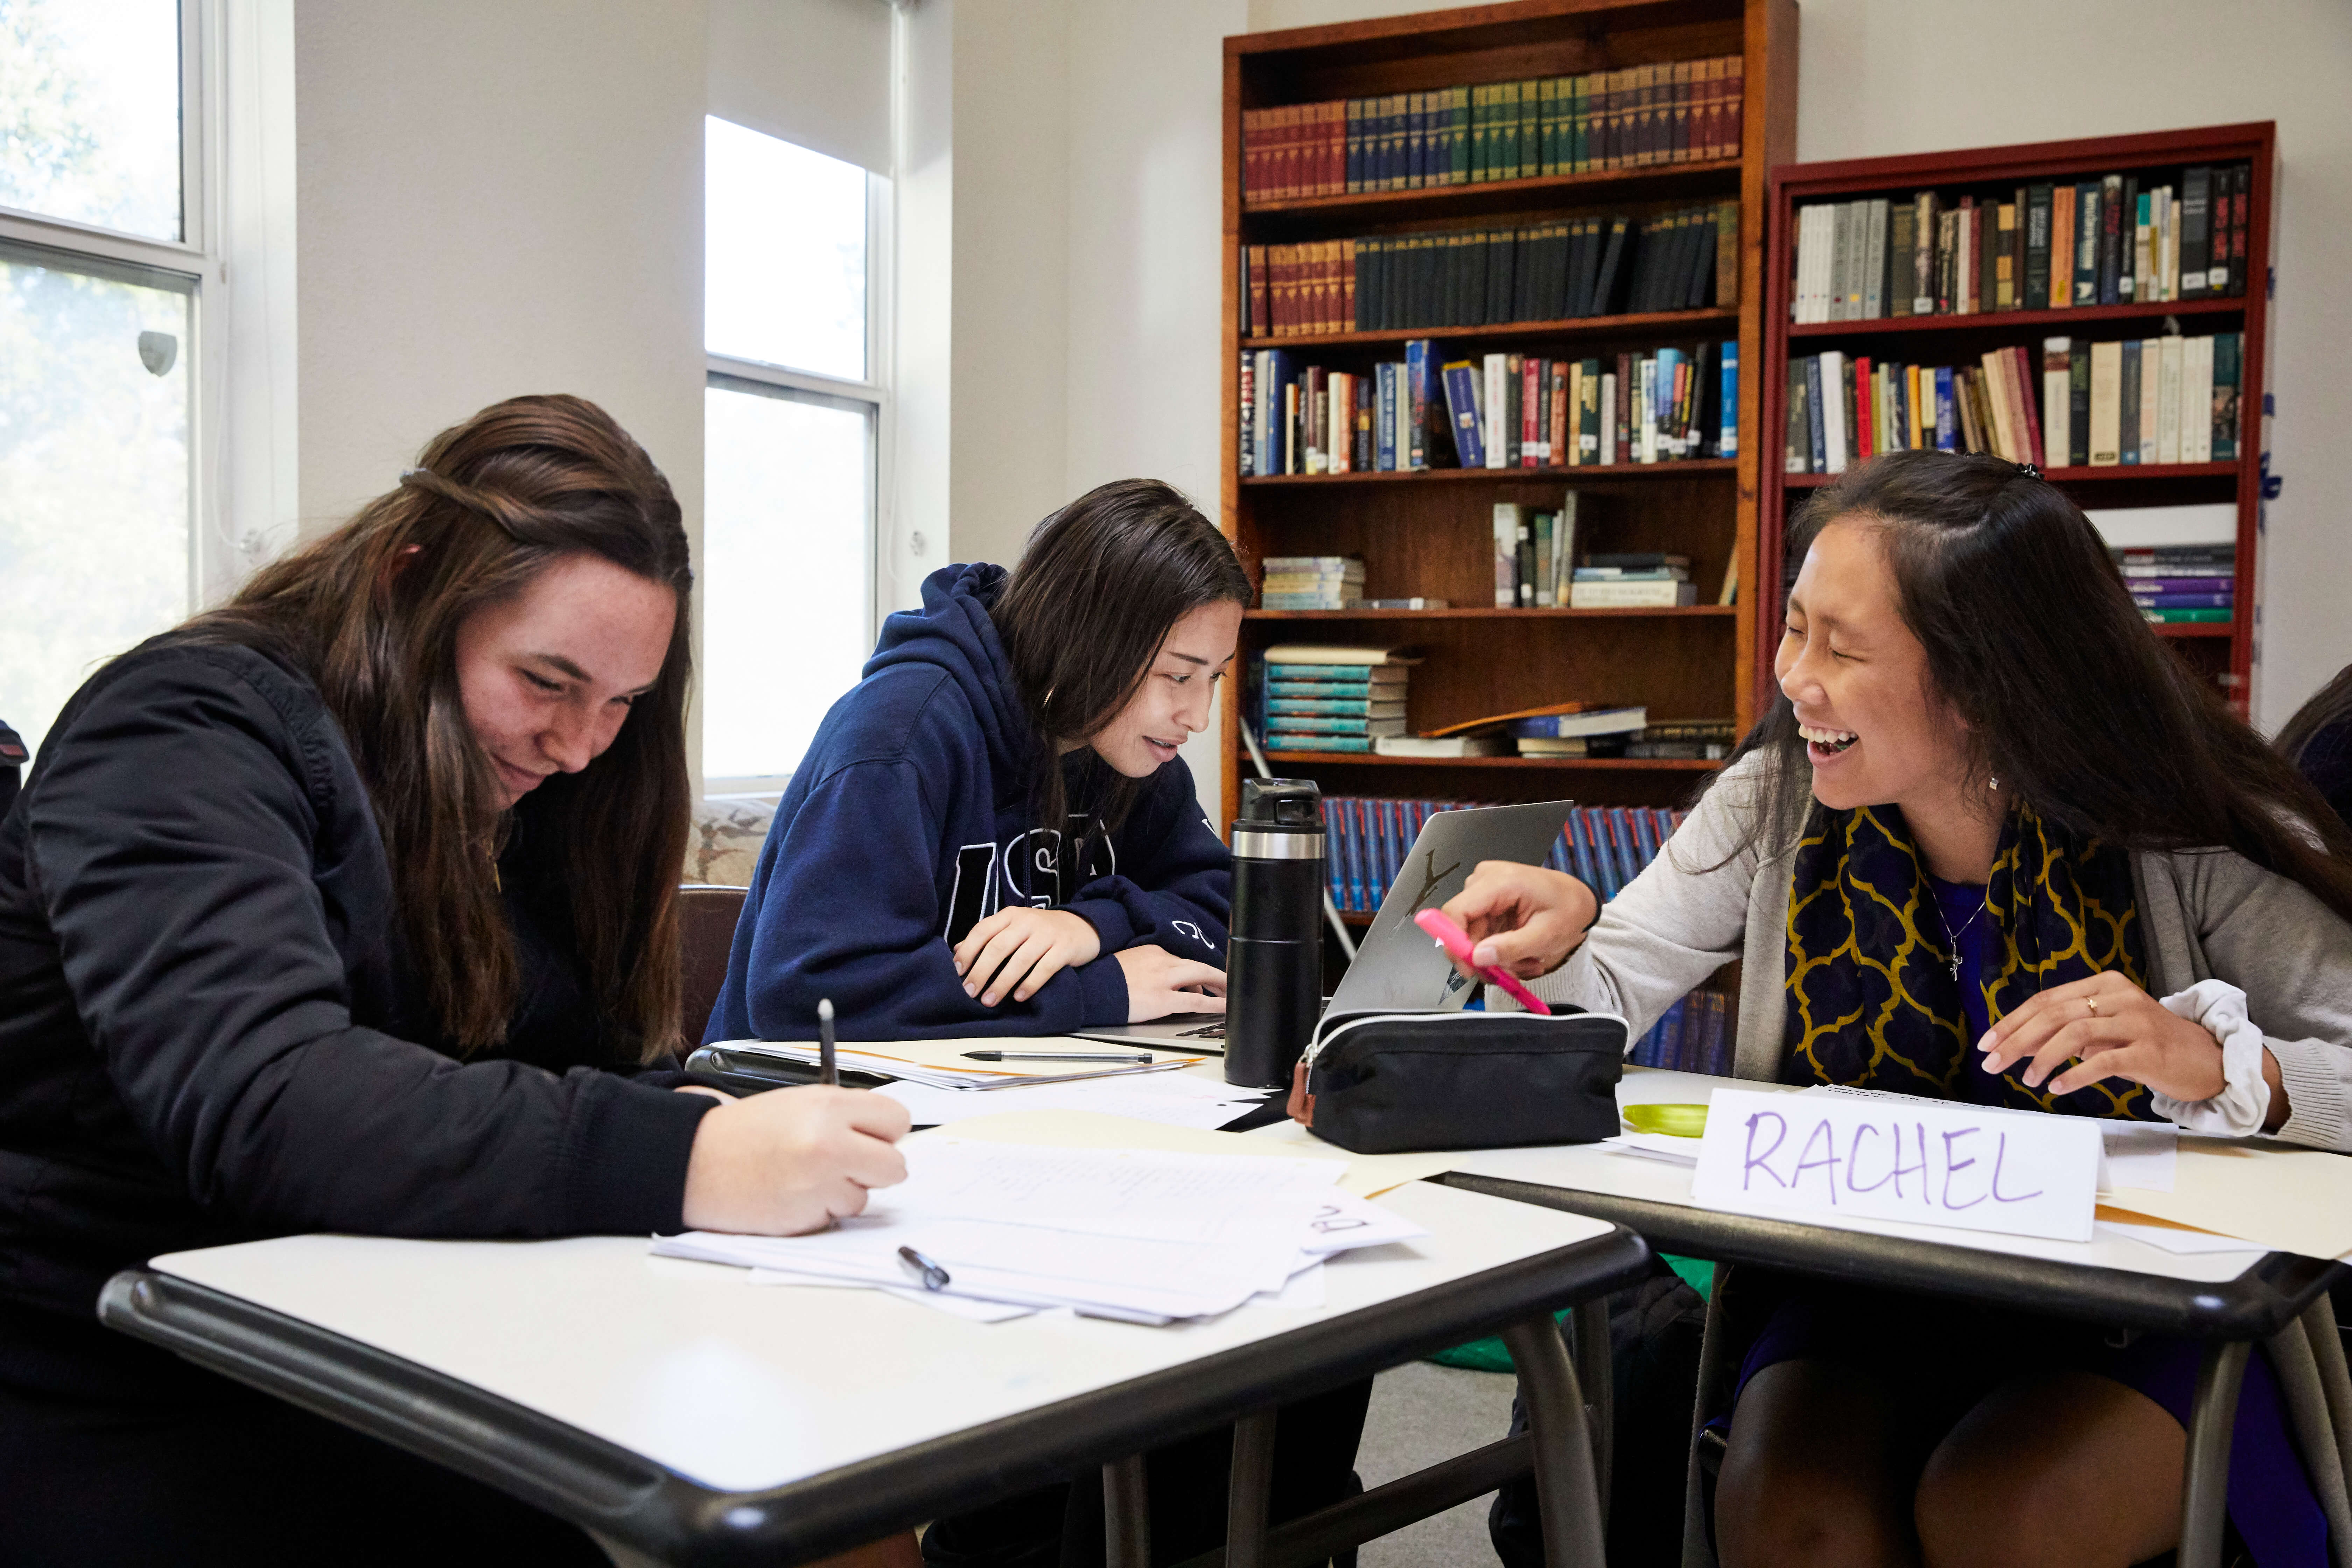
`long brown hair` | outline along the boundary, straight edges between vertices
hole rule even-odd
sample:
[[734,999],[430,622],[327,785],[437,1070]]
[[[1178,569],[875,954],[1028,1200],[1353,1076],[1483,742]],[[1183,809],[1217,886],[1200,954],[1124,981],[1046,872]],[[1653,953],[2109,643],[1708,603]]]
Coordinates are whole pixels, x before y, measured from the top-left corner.
[[[1178,620],[1197,608],[1218,602],[1249,603],[1253,585],[1227,540],[1180,491],[1160,480],[1133,479],[1103,484],[1041,521],[989,611],[1022,697],[1045,748],[1034,803],[1041,825],[1059,831],[1067,812],[1058,752],[1063,745],[1089,740],[1114,720],[1145,680],[1163,642]],[[1096,832],[1115,831],[1138,795],[1138,784],[1103,766],[1105,795],[1090,804]],[[1065,866],[1083,867],[1078,847],[1066,847]]]
[[[1905,623],[1924,647],[1932,689],[1969,728],[1978,771],[2057,826],[2137,852],[2226,848],[2297,884],[2351,922],[2352,836],[2303,776],[2227,706],[2214,688],[2169,650],[2144,619],[2095,527],[2060,489],[1997,458],[1902,450],[1880,456],[1822,489],[1790,531],[1788,559],[1800,562],[1822,529],[1846,518],[1879,530]],[[1803,813],[1811,776],[1789,699],[1780,695],[1738,751],[1769,752],[1758,834],[1782,832]]]
[[649,1059],[674,1047],[680,1016],[676,894],[689,825],[683,713],[691,675],[688,548],[677,500],[647,454],[601,407],[572,395],[537,395],[500,402],[434,438],[415,468],[334,532],[259,571],[229,603],[188,623],[189,633],[268,647],[311,676],[341,725],[369,792],[393,873],[404,936],[438,1023],[467,1055],[502,1043],[518,995],[518,963],[493,870],[506,826],[496,774],[464,715],[455,652],[458,628],[474,612],[513,598],[557,560],[585,552],[674,591],[677,614],[658,680],[635,702],[610,748],[576,776],[550,782],[547,808],[533,808],[533,831],[552,835],[548,858],[561,870],[587,984],[600,1010]]

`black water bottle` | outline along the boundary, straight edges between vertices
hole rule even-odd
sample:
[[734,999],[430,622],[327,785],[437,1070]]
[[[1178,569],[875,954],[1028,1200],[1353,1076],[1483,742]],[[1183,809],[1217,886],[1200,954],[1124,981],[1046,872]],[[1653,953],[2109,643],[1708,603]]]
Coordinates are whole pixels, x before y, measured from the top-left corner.
[[1286,1088],[1320,1016],[1320,926],[1326,850],[1318,787],[1312,780],[1244,780],[1241,813],[1231,833],[1235,868],[1228,953],[1224,1075],[1229,1083],[1257,1088]]

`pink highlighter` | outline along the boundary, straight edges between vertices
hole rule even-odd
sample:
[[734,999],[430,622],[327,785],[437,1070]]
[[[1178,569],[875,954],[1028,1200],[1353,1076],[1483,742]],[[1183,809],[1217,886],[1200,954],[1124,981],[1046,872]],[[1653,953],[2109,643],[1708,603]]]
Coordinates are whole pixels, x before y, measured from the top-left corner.
[[1425,908],[1413,916],[1414,922],[1439,943],[1454,962],[1472,968],[1478,975],[1497,985],[1531,1013],[1551,1016],[1550,1007],[1507,972],[1498,967],[1473,964],[1473,943],[1460,926],[1438,908]]

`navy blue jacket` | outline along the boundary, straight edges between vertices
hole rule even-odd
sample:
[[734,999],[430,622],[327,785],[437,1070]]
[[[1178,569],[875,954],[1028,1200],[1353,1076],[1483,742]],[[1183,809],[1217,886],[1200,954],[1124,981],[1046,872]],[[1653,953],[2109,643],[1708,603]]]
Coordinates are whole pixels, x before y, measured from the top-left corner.
[[[1059,1032],[1126,1021],[1129,999],[1117,952],[1155,942],[1175,955],[1223,966],[1231,888],[1231,855],[1199,808],[1189,768],[1173,759],[1145,782],[1136,805],[1115,833],[1089,837],[1087,866],[1062,867],[1063,833],[1033,821],[1037,768],[1052,763],[1022,703],[988,609],[1006,578],[1001,566],[949,565],[926,579],[922,609],[890,616],[860,683],[832,707],[787,790],[764,844],[705,1040],[813,1038],[818,998],[833,999],[843,1038],[882,1039]],[[1009,904],[1066,908],[1095,926],[1102,955],[1055,975],[1029,1000],[989,1007],[964,994],[950,949],[978,921]],[[1108,773],[1090,751],[1062,759],[1074,833]]]

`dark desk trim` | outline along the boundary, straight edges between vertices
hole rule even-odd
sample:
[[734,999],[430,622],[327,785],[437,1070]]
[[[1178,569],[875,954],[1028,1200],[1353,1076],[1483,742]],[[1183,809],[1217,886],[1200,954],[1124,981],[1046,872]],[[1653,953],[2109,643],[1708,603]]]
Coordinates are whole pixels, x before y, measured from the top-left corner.
[[1443,1184],[1607,1220],[1639,1233],[1659,1250],[1724,1262],[1751,1264],[1891,1289],[1913,1290],[1994,1306],[2200,1339],[2254,1340],[2274,1334],[2347,1272],[2342,1264],[2279,1252],[2268,1253],[2233,1280],[2210,1283],[2009,1255],[1964,1247],[1910,1240],[1501,1178],[1452,1173],[1437,1178]]
[[1232,1420],[1246,1411],[1338,1386],[1550,1309],[1630,1285],[1646,1274],[1650,1253],[1642,1237],[1622,1229],[1075,1398],[769,1490],[730,1494],[704,1487],[643,1457],[458,1380],[224,1293],[148,1270],[125,1270],[109,1282],[100,1302],[100,1321],[203,1365],[484,1481],[666,1563],[702,1565],[803,1561],[838,1552],[922,1521],[1076,1474]]

